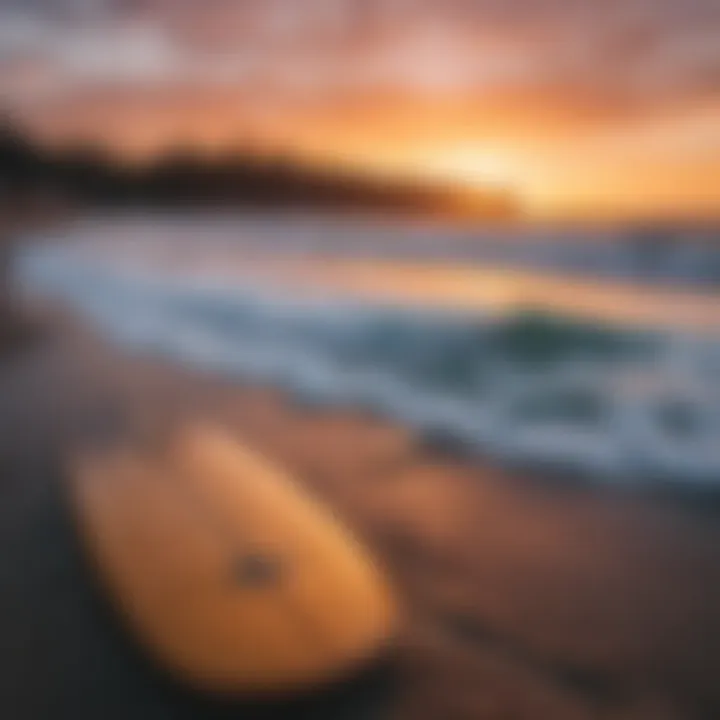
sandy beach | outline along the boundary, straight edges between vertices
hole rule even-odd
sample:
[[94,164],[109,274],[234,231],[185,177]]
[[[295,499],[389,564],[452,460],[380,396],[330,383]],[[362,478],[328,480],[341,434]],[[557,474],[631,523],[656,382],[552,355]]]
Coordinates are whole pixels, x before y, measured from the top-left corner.
[[157,361],[123,355],[71,321],[55,321],[34,343],[3,356],[0,366],[0,535],[0,714],[5,718],[98,718],[253,717],[259,710],[193,699],[148,668],[125,636],[96,587],[74,535],[64,488],[63,463],[75,450],[99,442],[148,442],[186,417],[214,419],[287,467],[312,491],[324,499],[372,549],[387,570],[406,609],[406,621],[391,661],[377,676],[339,696],[312,698],[312,705],[272,711],[288,717],[481,718],[573,719],[710,718],[720,715],[720,510],[711,499],[597,487],[549,478],[520,477],[422,445],[407,432],[370,416],[301,406],[269,388],[244,387]]

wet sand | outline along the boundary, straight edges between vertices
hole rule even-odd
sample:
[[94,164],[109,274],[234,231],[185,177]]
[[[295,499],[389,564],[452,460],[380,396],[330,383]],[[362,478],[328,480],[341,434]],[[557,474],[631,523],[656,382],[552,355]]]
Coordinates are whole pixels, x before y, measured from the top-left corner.
[[30,718],[173,718],[256,717],[258,708],[206,702],[183,692],[145,664],[96,587],[76,539],[64,492],[63,459],[76,448],[101,441],[144,442],[188,416],[215,419],[285,465],[322,498],[368,543],[387,570],[405,606],[406,620],[391,663],[378,674],[335,695],[312,698],[304,705],[272,710],[276,717],[381,717],[402,719],[515,718],[522,720],[720,718],[720,502],[710,497],[593,487],[566,479],[521,477],[426,446],[403,430],[377,418],[304,406],[268,388],[244,387],[152,360],[127,357],[68,322],[57,322],[54,330],[27,347],[0,358],[0,717],[15,720]]

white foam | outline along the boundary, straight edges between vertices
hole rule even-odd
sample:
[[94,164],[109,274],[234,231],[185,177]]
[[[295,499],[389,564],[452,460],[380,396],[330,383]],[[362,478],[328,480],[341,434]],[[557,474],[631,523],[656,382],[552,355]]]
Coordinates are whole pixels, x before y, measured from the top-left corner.
[[[300,301],[279,291],[260,291],[257,287],[219,283],[202,277],[163,277],[130,265],[114,267],[87,259],[59,246],[28,251],[19,263],[19,274],[29,288],[62,299],[85,314],[119,343],[233,377],[280,386],[313,403],[364,407],[413,427],[430,439],[446,439],[509,464],[570,473],[611,481],[657,480],[676,483],[720,484],[720,394],[716,393],[720,376],[720,346],[716,340],[667,331],[641,352],[619,349],[612,358],[564,347],[561,359],[548,365],[516,362],[494,338],[492,332],[514,321],[415,308],[387,308],[309,298]],[[693,418],[685,434],[674,434],[657,419],[660,404],[679,402]],[[467,373],[468,357],[474,365]]]

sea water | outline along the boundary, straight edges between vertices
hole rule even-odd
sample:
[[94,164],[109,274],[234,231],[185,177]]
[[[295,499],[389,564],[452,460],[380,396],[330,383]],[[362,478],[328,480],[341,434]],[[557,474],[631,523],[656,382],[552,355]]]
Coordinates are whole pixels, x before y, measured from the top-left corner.
[[309,404],[364,409],[409,426],[422,437],[514,467],[617,483],[657,482],[720,487],[720,244],[706,232],[656,244],[661,249],[651,256],[630,231],[473,228],[343,219],[245,217],[197,218],[137,217],[88,219],[26,243],[16,259],[16,274],[26,291],[60,299],[88,318],[113,340],[137,351],[156,354],[233,378],[280,387]]

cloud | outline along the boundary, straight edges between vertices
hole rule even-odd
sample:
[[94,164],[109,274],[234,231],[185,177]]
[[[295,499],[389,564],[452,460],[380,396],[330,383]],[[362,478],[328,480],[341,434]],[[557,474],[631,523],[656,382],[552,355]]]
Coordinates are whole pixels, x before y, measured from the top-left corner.
[[522,108],[522,98],[532,105],[545,103],[549,112],[575,114],[578,121],[613,122],[679,104],[704,102],[717,94],[720,75],[720,4],[715,0],[437,0],[194,0],[181,3],[159,0],[0,0],[0,92],[7,102],[41,102],[65,93],[67,101],[97,87],[223,87],[236,94],[263,87],[257,102],[265,102],[273,91],[281,102],[328,102],[337,106],[351,98],[371,98],[386,91],[459,102]]

